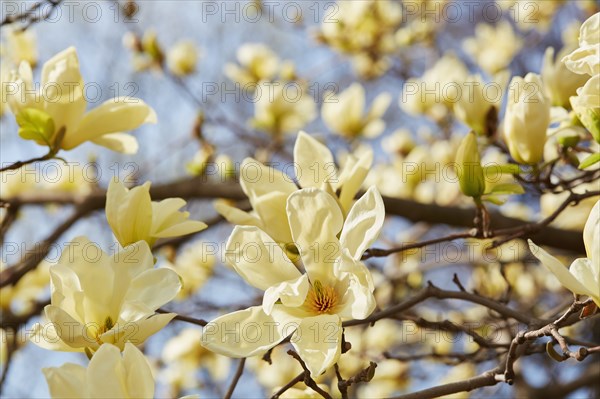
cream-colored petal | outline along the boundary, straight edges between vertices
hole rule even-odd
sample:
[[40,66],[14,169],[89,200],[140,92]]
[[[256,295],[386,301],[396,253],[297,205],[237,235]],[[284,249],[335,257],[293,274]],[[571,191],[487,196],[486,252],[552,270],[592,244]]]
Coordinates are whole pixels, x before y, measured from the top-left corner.
[[318,376],[334,364],[339,359],[341,352],[341,338],[343,330],[339,316],[335,315],[324,314],[315,317],[303,318],[297,330],[292,337],[291,342],[305,363],[313,378]]
[[367,191],[352,207],[344,223],[340,237],[340,242],[343,248],[347,248],[354,259],[359,260],[365,251],[378,237],[383,225],[385,217],[385,209],[381,196],[376,188],[372,186]]
[[150,399],[154,398],[155,383],[150,366],[143,353],[132,344],[130,343],[126,343],[123,353],[123,363],[124,367],[127,372],[126,383],[128,393],[131,398],[146,398]]
[[236,225],[242,225],[255,226],[262,229],[262,222],[254,214],[241,210],[230,205],[228,203],[226,200],[216,200],[213,204],[216,211],[222,216],[229,222]]
[[288,198],[287,213],[292,235],[301,257],[305,268],[311,281],[318,279],[325,284],[333,280],[334,262],[340,254],[340,244],[337,236],[343,226],[343,216],[338,204],[332,196],[321,190],[313,188],[308,188],[297,191]]
[[563,286],[575,294],[589,295],[589,291],[580,281],[576,279],[570,271],[557,259],[540,247],[539,247],[529,240],[529,246],[532,254],[538,258],[542,264],[548,268],[556,277]]
[[583,238],[588,258],[600,261],[600,200],[595,204],[590,213],[586,222],[583,233]]
[[270,315],[265,314],[261,306],[257,306],[227,314],[216,318],[205,326],[202,332],[202,345],[212,351],[230,357],[247,357],[261,354],[276,345],[294,332],[298,324],[297,320],[287,315],[282,309],[281,305],[275,305]]
[[600,277],[597,271],[595,271],[591,259],[583,258],[574,260],[570,267],[570,272],[585,288],[589,292],[585,295],[589,295],[600,306]]
[[188,220],[183,222],[176,224],[153,234],[153,237],[161,238],[182,236],[194,233],[200,232],[208,227],[204,222],[192,220]]
[[355,197],[359,191],[371,167],[373,159],[373,154],[371,149],[360,156],[357,160],[347,163],[340,174],[338,190],[340,188],[339,201],[345,213],[349,212]]
[[95,352],[87,368],[87,381],[90,398],[99,399],[109,398],[120,399],[129,397],[125,380],[126,372],[122,361],[120,348],[109,344],[104,344]]
[[91,140],[94,143],[120,153],[127,154],[136,154],[139,148],[138,140],[132,135],[124,133],[111,133],[109,134],[105,134]]
[[337,314],[344,320],[355,319],[364,319],[373,313],[376,307],[376,301],[372,291],[369,286],[362,283],[356,275],[349,274],[345,278],[346,289],[343,297],[338,306]]
[[265,290],[282,282],[292,280],[300,277],[300,273],[286,255],[281,247],[263,231],[253,226],[236,226],[233,231],[227,243],[225,256],[226,260],[247,283],[261,290]]
[[177,294],[181,288],[181,281],[179,275],[173,270],[166,268],[159,268],[145,271],[132,280],[129,289],[125,298],[125,302],[140,302],[146,305],[150,309],[155,310],[172,300]]
[[119,97],[107,101],[84,115],[75,133],[64,140],[63,145],[64,149],[70,149],[86,141],[95,139],[103,135],[108,134],[131,131],[146,123],[156,124],[157,120],[156,114],[153,109],[140,99],[125,97]]
[[[118,208],[118,218],[116,222],[116,229],[111,225],[113,232],[123,247],[141,240],[145,240],[149,238],[152,224],[152,205],[149,192],[150,186],[150,181],[144,184],[130,189],[124,197],[122,203],[112,203],[109,205],[108,199],[110,198],[107,192],[107,206],[115,206]],[[121,182],[112,184],[123,184]]]
[[51,398],[79,399],[87,397],[87,391],[86,368],[80,365],[70,363],[66,363],[59,367],[41,368],[47,382]]
[[374,100],[371,106],[368,116],[370,118],[379,118],[383,116],[387,110],[392,100],[392,96],[388,93],[380,93]]
[[103,342],[113,344],[123,349],[126,342],[130,342],[136,345],[142,344],[146,339],[162,329],[177,315],[174,313],[166,313],[153,315],[144,319],[133,322],[124,321],[111,330],[105,333],[100,337]]
[[66,344],[60,337],[56,329],[54,324],[50,322],[43,323],[45,324],[37,323],[33,325],[30,334],[29,340],[36,345],[47,350],[71,352],[77,352],[81,351],[81,348],[75,348]]
[[99,327],[93,323],[89,323],[85,325],[76,320],[63,310],[53,305],[47,305],[44,309],[46,317],[52,324],[58,335],[64,343],[74,348],[79,349],[89,346],[94,346],[96,342],[93,335],[94,328]]
[[305,302],[310,286],[307,275],[304,274],[299,277],[290,281],[286,281],[274,286],[268,288],[265,292],[263,298],[263,309],[266,314],[270,314],[275,303],[280,300],[283,305],[287,307],[296,307],[300,306]]
[[83,91],[83,81],[80,71],[79,62],[76,51],[74,47],[70,47],[65,50],[57,54],[45,63],[42,70],[41,81],[44,97],[44,110],[52,117],[55,126],[57,130],[64,127],[66,128],[66,134],[63,139],[61,147],[65,149],[69,149],[74,148],[64,145],[76,135],[76,130],[79,123],[82,118],[87,106]]
[[294,148],[294,163],[295,161],[297,179],[303,188],[307,188],[311,187],[322,188],[325,181],[335,181],[337,174],[337,169],[331,151],[324,145],[303,131],[299,131]]

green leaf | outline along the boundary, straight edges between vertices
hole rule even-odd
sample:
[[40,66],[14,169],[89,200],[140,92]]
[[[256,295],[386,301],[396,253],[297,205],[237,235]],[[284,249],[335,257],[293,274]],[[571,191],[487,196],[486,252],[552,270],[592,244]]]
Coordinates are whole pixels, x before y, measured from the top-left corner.
[[492,187],[490,191],[485,194],[502,194],[506,195],[511,194],[523,194],[525,191],[522,186],[516,183],[506,183],[502,184],[499,184]]
[[482,198],[483,201],[491,203],[500,206],[498,205],[502,205],[507,202],[506,201],[507,199],[492,195],[484,195]]
[[599,162],[600,162],[600,153],[594,153],[586,158],[580,163],[579,168],[580,169],[585,169]]
[[44,111],[33,108],[25,108],[16,115],[16,120],[19,127],[19,136],[26,140],[32,140],[51,146],[51,140],[55,130],[54,122],[51,116]]
[[496,164],[494,165],[490,165],[484,166],[484,170],[486,177],[491,175],[492,176],[496,176],[499,174],[509,174],[514,175],[522,173],[519,165],[515,164]]

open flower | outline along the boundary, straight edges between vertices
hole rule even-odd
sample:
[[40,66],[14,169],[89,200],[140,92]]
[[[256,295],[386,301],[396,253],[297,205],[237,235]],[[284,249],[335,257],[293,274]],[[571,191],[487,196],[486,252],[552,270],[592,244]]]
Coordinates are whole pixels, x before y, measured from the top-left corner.
[[302,128],[317,117],[316,106],[312,98],[296,83],[291,83],[283,81],[273,82],[262,81],[256,86],[254,118],[250,121],[253,127],[266,132],[270,134],[277,139],[280,139],[283,134],[294,132]]
[[154,111],[140,99],[125,97],[114,98],[105,102],[98,107],[86,113],[87,102],[84,95],[84,83],[80,73],[79,62],[75,48],[71,47],[56,55],[45,63],[42,70],[41,87],[39,91],[35,91],[31,66],[26,62],[22,62],[6,91],[7,101],[17,120],[19,127],[19,134],[22,138],[35,141],[39,144],[48,146],[54,153],[61,149],[70,150],[85,142],[90,141],[118,152],[129,153],[136,153],[139,145],[133,136],[125,133],[136,128],[145,123],[156,123],[156,116]]
[[[286,244],[292,241],[290,227],[281,221],[287,220],[286,205],[288,197],[298,189],[292,178],[284,173],[266,166],[250,157],[241,164],[240,183],[243,191],[249,198],[253,211],[248,213],[233,207],[222,201],[215,202],[216,210],[231,223],[259,227],[277,242]],[[371,166],[372,160],[372,152],[367,152],[359,157],[349,155],[342,169],[338,171],[332,154],[327,147],[304,132],[299,132],[294,149],[294,167],[297,181],[302,188],[313,187],[323,189],[336,198],[344,214],[347,214]]]
[[495,26],[485,23],[478,24],[475,28],[475,36],[465,40],[463,44],[463,48],[479,65],[483,70],[492,75],[507,67],[511,62],[514,57],[521,49],[523,45],[523,40],[516,34],[509,21],[502,21]]
[[348,138],[353,138],[363,135],[370,138],[375,137],[381,134],[385,128],[385,123],[381,118],[388,108],[391,101],[391,96],[387,93],[381,93],[374,100],[370,108],[365,112],[365,91],[362,85],[355,83],[337,96],[333,95],[327,95],[321,110],[323,119],[326,125],[333,131]]
[[280,61],[276,54],[266,45],[259,43],[247,43],[238,48],[237,53],[237,58],[241,66],[230,63],[226,64],[224,68],[225,75],[233,81],[237,82],[242,85],[256,84],[262,80],[270,80],[274,78],[279,69]]
[[149,190],[150,181],[129,190],[115,178],[108,186],[106,204],[106,214],[107,220],[116,238],[123,247],[141,240],[146,241],[151,247],[158,238],[176,237],[193,233],[206,229],[207,225],[199,221],[188,220],[190,212],[180,212],[179,209],[186,205],[185,199],[177,198],[169,198],[159,202],[151,201]]
[[150,366],[143,353],[132,344],[127,343],[122,354],[119,348],[110,344],[104,345],[94,354],[87,368],[73,363],[67,363],[61,366],[42,369],[48,384],[51,398],[71,398],[75,399],[108,398],[122,399],[131,398],[154,398],[155,385]]
[[188,75],[195,71],[199,56],[199,51],[196,45],[191,41],[185,40],[177,43],[171,48],[169,50],[167,54],[167,66],[172,73],[180,77]]
[[126,342],[139,344],[165,326],[176,315],[172,313],[155,315],[155,310],[173,299],[182,287],[179,277],[173,270],[165,268],[154,269],[154,259],[149,247],[144,241],[140,241],[113,255],[108,254],[84,237],[78,237],[68,245],[62,254],[58,263],[50,267],[51,289],[51,304],[43,308],[48,323],[34,325],[31,341],[43,348],[62,351],[84,351],[91,354],[107,342],[123,349]]
[[213,351],[232,357],[246,357],[263,353],[279,343],[292,333],[291,341],[313,375],[317,376],[338,360],[340,351],[343,320],[367,318],[375,309],[374,287],[370,272],[360,260],[364,252],[377,238],[382,227],[385,215],[383,201],[375,188],[371,188],[354,204],[345,221],[339,206],[333,197],[323,190],[308,187],[292,194],[287,201],[287,215],[294,242],[300,256],[299,264],[295,265],[272,238],[255,226],[236,226],[226,247],[226,260],[248,284],[265,291],[262,305],[235,312],[219,317],[208,324],[203,331],[202,345]]
[[529,239],[529,244],[531,252],[553,273],[563,286],[575,294],[589,296],[600,308],[600,201],[598,201],[593,208],[589,216],[584,229],[583,237],[587,255],[587,258],[581,258],[577,259],[572,263],[569,269],[557,259],[541,248],[537,246]]
[[579,74],[596,75],[600,74],[600,13],[596,13],[585,21],[580,28],[579,41],[579,47],[571,53],[563,57],[562,60],[571,71]]

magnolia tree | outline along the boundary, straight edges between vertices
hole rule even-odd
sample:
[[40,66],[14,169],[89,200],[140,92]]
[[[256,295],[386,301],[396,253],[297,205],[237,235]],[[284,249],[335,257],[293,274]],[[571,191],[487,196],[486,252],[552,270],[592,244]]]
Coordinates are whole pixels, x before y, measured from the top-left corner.
[[597,397],[599,393],[600,313],[600,18],[595,1],[497,1],[479,2],[360,0],[329,2],[134,2],[47,2],[2,2],[1,272],[0,277],[2,394],[6,397],[139,398],[163,397],[384,398],[487,397]]

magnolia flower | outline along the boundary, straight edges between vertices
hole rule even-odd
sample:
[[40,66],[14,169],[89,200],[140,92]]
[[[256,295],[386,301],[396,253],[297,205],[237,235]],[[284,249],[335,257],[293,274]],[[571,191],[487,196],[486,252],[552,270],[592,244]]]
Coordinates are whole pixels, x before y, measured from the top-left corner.
[[277,56],[268,46],[258,43],[247,43],[238,48],[237,53],[237,58],[242,67],[229,63],[225,65],[224,69],[225,75],[233,81],[243,85],[256,84],[263,80],[272,80],[276,75],[279,69],[280,60]]
[[[293,241],[289,225],[281,222],[286,220],[286,206],[288,197],[298,189],[292,178],[282,172],[266,166],[251,158],[247,158],[242,163],[240,173],[240,182],[242,189],[249,199],[253,209],[249,214],[220,201],[215,203],[216,210],[232,224],[257,226],[279,243],[286,244]],[[343,168],[338,172],[332,154],[328,148],[304,132],[299,132],[294,149],[294,167],[298,184],[304,188],[314,187],[324,189],[336,198],[341,207],[343,214],[347,215],[372,163],[372,152],[368,151],[358,158],[352,155],[348,156]]]
[[122,399],[131,398],[147,398],[152,399],[154,395],[155,385],[150,366],[143,353],[132,344],[127,343],[122,354],[118,347],[108,344],[102,346],[91,359],[87,368],[73,363],[66,363],[60,367],[42,368],[43,372],[47,381],[51,398],[71,398],[75,399],[108,398]]
[[544,93],[544,88],[540,76],[529,72],[525,78],[514,76],[510,83],[504,123],[504,135],[511,155],[517,162],[525,164],[536,164],[542,160],[547,128],[550,122],[550,102]]
[[153,110],[141,100],[136,98],[121,97],[108,100],[96,108],[86,113],[87,103],[84,94],[84,83],[80,73],[79,62],[75,48],[71,47],[56,55],[44,64],[42,71],[41,87],[39,91],[34,90],[32,71],[29,63],[23,62],[6,90],[8,104],[15,115],[19,128],[19,134],[22,138],[35,141],[41,145],[47,145],[54,153],[61,149],[70,150],[85,142],[90,141],[118,152],[131,153],[137,152],[138,144],[135,138],[125,132],[135,129],[145,123],[156,123],[156,116]]
[[[16,284],[7,286],[0,288],[0,311],[7,311],[13,314],[20,315],[30,313],[33,309],[36,303],[47,295],[47,288],[50,282],[49,269],[51,264],[47,261],[43,260],[32,270],[24,275]],[[0,260],[0,271],[5,270],[5,263]]]
[[395,33],[402,22],[402,7],[398,4],[389,0],[368,0],[364,1],[336,1],[336,9],[335,18],[325,18],[318,34],[318,39],[339,52],[350,55],[354,69],[362,77],[367,79],[379,76],[387,71],[391,65],[388,55],[397,49],[397,43],[395,39]]
[[600,144],[600,74],[589,79],[585,85],[577,90],[577,96],[570,97],[570,101],[573,109],[578,118],[585,127],[589,130],[596,141]]
[[202,344],[209,349],[231,357],[246,357],[263,353],[279,343],[292,333],[291,341],[313,376],[317,376],[338,360],[341,350],[342,320],[363,319],[369,316],[375,308],[374,287],[370,272],[360,260],[364,252],[376,239],[382,227],[385,215],[383,201],[375,188],[370,188],[354,205],[345,220],[337,202],[329,193],[313,187],[294,192],[287,200],[287,215],[293,239],[301,260],[298,267],[288,258],[280,246],[262,230],[253,226],[236,226],[226,246],[226,260],[247,283],[265,292],[262,305],[220,316],[208,324],[203,331]]
[[569,268],[564,265],[557,259],[541,248],[537,246],[529,239],[530,250],[556,277],[563,286],[575,294],[589,296],[600,308],[600,200],[594,206],[588,218],[584,229],[583,236],[587,257],[576,259]]
[[153,256],[148,245],[142,240],[113,255],[105,253],[100,247],[83,237],[78,237],[65,248],[57,264],[50,267],[51,291],[51,303],[43,309],[48,323],[34,325],[31,341],[41,347],[52,350],[65,351],[84,351],[89,354],[95,352],[105,343],[113,344],[123,349],[126,342],[141,343],[165,326],[176,315],[172,313],[155,315],[155,310],[173,299],[181,289],[181,283],[178,275],[170,269],[162,268],[155,269]]
[[600,13],[596,13],[585,21],[580,28],[579,43],[579,48],[568,55],[564,56],[562,60],[571,71],[579,74],[596,75],[600,74]]
[[343,136],[350,138],[354,138],[361,135],[368,137],[375,137],[381,134],[385,128],[385,123],[381,118],[389,106],[391,99],[390,93],[382,93],[375,98],[371,107],[365,114],[365,91],[362,85],[355,83],[337,96],[333,95],[327,95],[322,108],[322,117],[326,125],[333,131]]
[[509,21],[502,21],[495,26],[483,23],[478,24],[475,28],[475,37],[469,38],[464,41],[463,46],[464,50],[474,59],[483,70],[492,75],[506,68],[511,62],[513,58],[522,48],[523,42],[514,31]]
[[227,376],[230,370],[231,362],[229,358],[216,354],[208,350],[201,345],[201,330],[197,328],[185,328],[175,336],[167,341],[164,345],[161,354],[161,360],[166,365],[165,369],[161,371],[161,375],[166,379],[174,392],[173,397],[181,390],[197,388],[200,382],[197,377],[198,369],[206,370],[214,380],[224,380]]
[[183,300],[195,294],[207,281],[213,274],[214,268],[216,261],[216,255],[206,251],[206,246],[200,243],[196,243],[188,247],[181,252],[172,263],[168,262],[163,266],[174,270],[179,275],[182,281],[182,288],[176,298],[178,300]]
[[486,135],[494,132],[497,115],[502,100],[502,96],[504,84],[500,84],[496,83],[490,84],[485,83],[480,75],[469,75],[462,85],[462,94],[458,97],[458,101],[454,105],[454,111],[458,119],[473,130],[480,135]]
[[570,97],[576,94],[577,89],[585,84],[589,77],[572,72],[563,62],[559,61],[569,49],[564,49],[558,53],[557,60],[554,59],[555,52],[553,47],[548,47],[545,52],[541,75],[544,85],[545,93],[551,101],[554,106],[568,107]]
[[172,73],[178,76],[187,76],[195,71],[199,55],[198,50],[194,43],[190,41],[181,41],[174,45],[167,53],[167,66]]
[[468,76],[468,70],[465,64],[453,54],[446,54],[436,62],[434,66],[426,71],[421,78],[413,78],[408,80],[405,84],[399,100],[399,105],[402,110],[412,115],[418,115],[425,114],[436,120],[441,120],[446,115],[448,107],[451,107],[461,95],[459,92],[461,86]]
[[108,186],[105,211],[107,220],[116,238],[123,247],[141,240],[145,241],[151,246],[160,238],[182,236],[200,231],[208,227],[204,222],[189,220],[189,212],[180,212],[179,209],[187,204],[182,198],[169,198],[159,202],[151,201],[150,192],[150,181],[128,190],[121,181],[114,179]]
[[251,120],[251,124],[256,128],[267,132],[278,139],[285,133],[289,133],[301,129],[308,123],[315,119],[317,113],[315,104],[313,100],[305,91],[301,86],[295,83],[283,82],[269,82],[263,81],[256,87],[254,116]]
[[14,65],[18,65],[22,62],[25,62],[29,64],[33,67],[37,64],[38,56],[36,36],[32,29],[22,30],[15,28],[10,28],[6,30],[6,54],[1,54],[7,56]]

